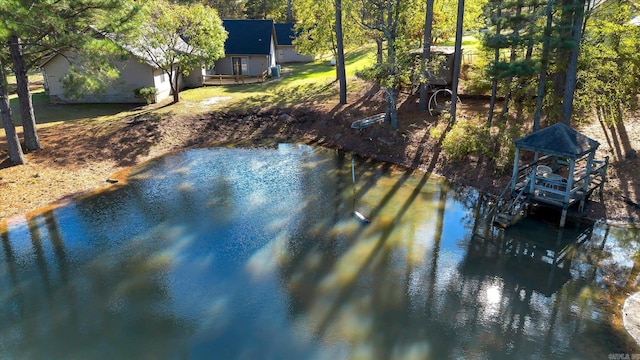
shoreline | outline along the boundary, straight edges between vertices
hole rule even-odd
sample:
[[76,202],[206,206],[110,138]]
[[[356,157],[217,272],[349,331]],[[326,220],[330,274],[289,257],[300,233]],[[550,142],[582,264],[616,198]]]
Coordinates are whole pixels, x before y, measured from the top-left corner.
[[[22,213],[0,218],[0,231],[6,230],[8,224],[15,219],[23,216],[28,219],[66,205],[71,201],[99,194],[103,192],[115,190],[119,187],[127,185],[130,172],[136,167],[170,154],[200,148],[228,146],[232,144],[236,145],[243,142],[253,145],[270,142],[286,142],[301,143],[311,146],[320,146],[341,151],[350,152],[364,158],[368,158],[380,162],[384,162],[396,167],[413,171],[430,172],[420,167],[412,167],[401,161],[385,159],[375,155],[370,155],[337,145],[329,141],[320,143],[307,139],[279,139],[274,137],[270,139],[261,138],[245,139],[226,141],[219,141],[182,148],[173,149],[124,168],[118,169],[105,178],[103,185],[81,191],[68,194],[41,207]],[[574,222],[604,223],[609,226],[630,229],[640,229],[640,223],[632,218],[624,219],[618,218],[594,217],[587,214],[583,215],[571,208],[567,217]],[[471,188],[480,193],[496,197],[495,191],[484,190],[470,184],[457,181],[435,171],[431,171],[431,173],[453,184]],[[599,204],[590,200],[587,207]]]
[[[490,159],[471,157],[456,161],[447,158],[442,149],[442,135],[438,138],[430,132],[445,125],[436,117],[426,117],[421,113],[403,113],[400,129],[392,131],[384,124],[376,124],[363,130],[351,129],[350,124],[364,113],[373,113],[372,106],[380,106],[377,102],[365,108],[341,108],[333,113],[327,109],[311,106],[300,106],[292,108],[269,108],[241,113],[227,113],[216,111],[193,115],[167,116],[138,115],[134,122],[128,117],[109,122],[86,121],[63,123],[53,126],[37,126],[43,149],[26,155],[28,164],[20,166],[8,166],[7,161],[0,163],[0,223],[15,216],[29,216],[44,207],[109,187],[107,179],[124,176],[118,174],[144,162],[173,152],[233,142],[253,141],[298,142],[343,150],[400,167],[433,173],[457,185],[468,186],[482,193],[495,195],[500,193],[511,176],[498,169]],[[597,190],[580,217],[630,227],[640,226],[640,210],[624,202],[623,196],[639,202],[640,186],[636,169],[640,169],[640,158],[612,163],[603,196]],[[470,116],[476,114],[473,103],[466,103],[463,109]],[[0,160],[7,155],[2,151],[3,139],[0,135]],[[606,148],[600,156],[609,155]],[[634,120],[639,130],[640,120]]]

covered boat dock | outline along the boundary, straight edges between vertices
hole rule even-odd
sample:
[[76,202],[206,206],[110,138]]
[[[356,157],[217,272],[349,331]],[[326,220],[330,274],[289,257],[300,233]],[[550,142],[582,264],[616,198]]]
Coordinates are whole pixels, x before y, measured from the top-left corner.
[[[601,189],[606,181],[606,173],[608,165],[608,157],[603,160],[595,160],[595,153],[600,144],[563,123],[557,123],[515,141],[516,150],[512,177],[504,193],[509,189],[511,198],[498,212],[493,221],[504,228],[513,224],[526,206],[537,203],[562,209],[560,227],[564,227],[568,208],[578,203],[578,211],[583,213],[585,202],[596,189]],[[526,151],[534,154],[529,163],[520,164]]]

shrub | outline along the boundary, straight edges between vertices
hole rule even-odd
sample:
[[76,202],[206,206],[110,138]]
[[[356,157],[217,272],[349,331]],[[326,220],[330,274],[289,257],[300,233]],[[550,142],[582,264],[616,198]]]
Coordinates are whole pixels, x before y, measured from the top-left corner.
[[488,128],[483,126],[479,126],[465,119],[461,118],[455,123],[450,131],[446,135],[443,141],[442,146],[443,151],[451,158],[455,160],[459,160],[472,153],[483,154],[491,156],[491,152],[490,148],[491,138],[490,133]]
[[140,87],[142,88],[138,88],[134,89],[134,96],[137,98],[141,98],[145,100],[147,104],[151,104],[151,103],[155,102],[155,98],[157,94],[157,89],[154,87]]

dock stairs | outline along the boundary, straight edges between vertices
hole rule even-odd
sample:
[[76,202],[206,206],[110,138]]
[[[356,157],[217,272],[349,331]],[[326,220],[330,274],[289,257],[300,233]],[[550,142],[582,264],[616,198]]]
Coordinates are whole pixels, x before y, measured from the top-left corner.
[[510,181],[497,200],[493,210],[494,216],[492,222],[495,225],[504,228],[506,228],[514,224],[524,216],[530,204],[531,199],[528,193],[524,192],[528,187],[529,180],[523,185],[515,195],[505,199],[505,196],[510,188]]

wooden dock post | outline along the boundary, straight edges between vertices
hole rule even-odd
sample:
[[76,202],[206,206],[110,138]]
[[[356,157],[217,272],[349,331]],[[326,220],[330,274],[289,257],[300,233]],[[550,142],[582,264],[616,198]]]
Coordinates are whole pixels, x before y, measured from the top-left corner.
[[560,228],[564,228],[565,226],[567,214],[567,210],[568,211],[566,207],[563,207],[563,208],[560,221]]

